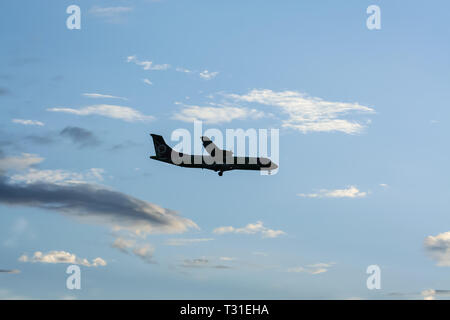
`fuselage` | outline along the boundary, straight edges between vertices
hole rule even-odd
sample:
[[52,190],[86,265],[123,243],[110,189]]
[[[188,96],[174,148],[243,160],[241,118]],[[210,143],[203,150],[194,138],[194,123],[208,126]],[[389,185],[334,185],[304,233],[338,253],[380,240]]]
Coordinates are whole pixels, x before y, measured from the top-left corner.
[[266,158],[254,157],[240,157],[232,156],[234,157],[219,158],[210,156],[190,155],[182,154],[182,155],[171,157],[165,157],[151,156],[152,159],[183,167],[194,168],[199,168],[222,172],[232,170],[274,170],[279,167]]
[[154,144],[156,156],[152,156],[149,158],[181,167],[195,168],[199,168],[211,170],[218,172],[221,177],[223,172],[233,170],[267,170],[269,174],[273,170],[277,169],[278,165],[272,162],[270,159],[262,157],[239,157],[233,156],[231,151],[223,151],[216,147],[209,138],[201,137],[205,148],[210,155],[191,155],[176,151],[166,144],[162,136],[154,134],[151,134]]

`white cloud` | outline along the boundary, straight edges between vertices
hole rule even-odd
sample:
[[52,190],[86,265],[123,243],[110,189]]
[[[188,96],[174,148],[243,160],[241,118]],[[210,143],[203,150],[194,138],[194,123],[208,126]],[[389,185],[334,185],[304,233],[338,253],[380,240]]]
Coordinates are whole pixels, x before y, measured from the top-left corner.
[[237,259],[233,257],[232,257],[220,257],[219,259],[222,261],[233,261]]
[[101,7],[95,6],[97,7],[93,7],[90,9],[90,13],[99,15],[108,16],[116,15],[121,13],[128,12],[132,11],[134,9],[130,7],[119,7],[121,6],[115,7]]
[[259,221],[253,224],[249,224],[242,228],[237,228],[230,226],[226,226],[217,228],[213,230],[213,233],[218,234],[234,233],[241,234],[261,234],[265,238],[275,238],[286,233],[280,230],[275,230],[264,227],[263,222]]
[[124,14],[130,13],[134,9],[131,7],[125,7],[121,6],[113,7],[104,7],[94,6],[89,10],[89,14],[102,18],[106,19],[106,21],[113,22],[113,23],[117,22],[121,22]]
[[141,121],[149,121],[154,120],[154,117],[152,116],[145,115],[138,111],[129,107],[120,106],[114,105],[100,104],[102,105],[94,105],[85,107],[78,109],[61,107],[59,108],[53,108],[47,109],[47,111],[56,112],[60,112],[73,114],[81,116],[94,115],[98,115],[111,118],[123,120],[128,122]]
[[51,251],[45,254],[40,251],[36,251],[30,258],[26,255],[22,255],[18,260],[22,262],[41,263],[58,264],[58,263],[71,264],[75,264],[82,265],[88,267],[92,267],[105,266],[107,265],[106,261],[99,257],[95,258],[91,262],[87,259],[78,257],[74,254],[64,251]]
[[147,262],[154,262],[152,260],[155,249],[153,246],[147,243],[141,244],[136,244],[136,240],[127,238],[120,236],[118,236],[113,243],[112,247],[117,249],[125,253],[132,253]]
[[11,181],[16,183],[19,182],[23,182],[28,184],[33,183],[41,182],[48,183],[59,184],[83,182],[95,180],[102,181],[103,177],[104,169],[98,168],[93,168],[83,173],[72,172],[65,170],[45,170],[29,169],[26,173],[16,174],[11,177]]
[[106,98],[111,99],[116,99],[127,100],[127,98],[116,96],[103,94],[95,93],[83,93],[82,95],[85,97],[89,98],[98,99]]
[[390,186],[388,184],[382,183],[378,185],[384,188],[388,188]]
[[372,108],[355,103],[333,102],[314,97],[310,97],[305,94],[295,91],[285,91],[277,92],[267,89],[255,89],[244,95],[232,94],[227,94],[226,97],[237,101],[260,104],[279,108],[288,118],[283,120],[282,127],[291,128],[305,133],[312,132],[327,132],[338,131],[350,134],[360,133],[364,128],[363,124],[353,121],[340,118],[351,113],[375,113]]
[[253,255],[262,256],[267,256],[269,255],[265,252],[255,251],[256,252],[252,252]]
[[23,152],[21,156],[16,156],[0,158],[0,171],[5,170],[23,170],[28,168],[31,166],[42,162],[45,159],[33,154],[24,153]]
[[436,291],[433,289],[429,289],[422,291],[421,294],[424,298],[424,300],[435,300]]
[[354,186],[349,186],[348,188],[344,189],[329,190],[325,189],[321,189],[318,193],[314,193],[305,194],[303,193],[297,195],[301,197],[314,198],[359,198],[367,196],[367,192],[363,192]]
[[130,239],[128,239],[121,237],[117,237],[113,243],[111,247],[116,248],[123,252],[128,253],[128,249],[132,248],[135,244],[135,241]]
[[135,55],[131,56],[128,56],[126,60],[129,63],[134,63],[139,66],[140,66],[144,69],[142,70],[157,70],[161,71],[162,70],[166,70],[170,68],[170,65],[168,64],[155,64],[151,61],[146,60],[142,61],[138,59]]
[[210,72],[207,70],[205,70],[201,72],[200,71],[199,76],[202,78],[206,80],[210,80],[216,77],[219,73],[220,72]]
[[288,272],[296,273],[300,273],[303,272],[315,275],[318,274],[327,272],[329,268],[333,266],[336,263],[318,263],[309,265],[305,266],[301,266],[288,269]]
[[133,251],[134,254],[144,260],[148,262],[152,262],[152,259],[155,249],[152,245],[148,244],[144,244],[146,245],[141,245],[134,248]]
[[18,124],[26,125],[39,126],[44,126],[45,124],[43,122],[35,120],[16,119],[12,119],[12,122]]
[[264,113],[255,109],[251,109],[228,106],[215,107],[205,106],[206,107],[191,105],[185,105],[184,108],[173,116],[174,119],[186,122],[202,121],[209,124],[226,123],[230,122],[234,120],[241,120],[249,118],[257,119],[263,117]]
[[431,258],[437,262],[437,266],[450,267],[450,231],[448,232],[441,233],[435,236],[429,236],[425,238],[424,243],[425,248],[428,254]]
[[145,78],[142,80],[145,84],[149,85],[153,85],[153,84],[149,79]]
[[197,243],[213,241],[215,239],[211,238],[192,238],[188,239],[184,238],[175,238],[171,239],[168,239],[165,243],[166,245],[173,246],[183,246],[192,244]]
[[192,71],[188,69],[181,67],[177,67],[176,70],[178,72],[187,73],[191,73]]

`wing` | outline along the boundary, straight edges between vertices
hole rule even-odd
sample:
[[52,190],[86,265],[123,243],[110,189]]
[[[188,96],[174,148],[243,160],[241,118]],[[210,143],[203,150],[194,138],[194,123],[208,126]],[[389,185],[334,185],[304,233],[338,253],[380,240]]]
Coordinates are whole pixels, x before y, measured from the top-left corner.
[[208,137],[204,136],[202,137],[201,137],[203,145],[206,151],[213,157],[219,154],[223,154],[224,157],[232,156],[233,154],[233,152],[231,151],[223,150],[217,147]]

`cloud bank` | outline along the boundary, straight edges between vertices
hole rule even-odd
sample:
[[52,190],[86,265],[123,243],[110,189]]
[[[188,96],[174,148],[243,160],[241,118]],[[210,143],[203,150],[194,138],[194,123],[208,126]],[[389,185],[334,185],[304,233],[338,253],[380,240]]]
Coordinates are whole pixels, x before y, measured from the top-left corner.
[[40,263],[57,264],[61,263],[68,264],[74,264],[81,265],[87,267],[92,267],[105,266],[107,265],[106,261],[99,257],[96,258],[91,261],[85,258],[80,258],[75,255],[65,251],[51,251],[45,254],[40,251],[36,251],[30,258],[26,255],[22,255],[18,260],[22,262]]
[[253,103],[277,108],[289,118],[282,120],[282,127],[295,129],[303,133],[314,132],[327,132],[338,131],[350,134],[360,133],[364,129],[364,125],[353,120],[346,120],[342,117],[357,113],[370,114],[375,112],[372,108],[356,103],[334,102],[315,97],[309,97],[308,95],[295,91],[282,91],[278,92],[267,89],[255,89],[244,95],[234,94],[226,94],[225,97],[236,102]]
[[442,233],[435,236],[429,236],[425,238],[424,242],[424,246],[427,253],[431,258],[437,262],[437,266],[448,267],[450,266],[450,231]]
[[190,228],[199,228],[193,221],[181,217],[171,210],[163,208],[155,204],[132,197],[128,195],[97,184],[82,182],[75,183],[46,180],[22,182],[18,179],[12,181],[5,176],[0,176],[0,204],[9,205],[35,207],[58,212],[88,223],[98,223],[110,226],[115,230],[125,230],[137,234],[143,235],[151,233],[179,233],[184,232]]

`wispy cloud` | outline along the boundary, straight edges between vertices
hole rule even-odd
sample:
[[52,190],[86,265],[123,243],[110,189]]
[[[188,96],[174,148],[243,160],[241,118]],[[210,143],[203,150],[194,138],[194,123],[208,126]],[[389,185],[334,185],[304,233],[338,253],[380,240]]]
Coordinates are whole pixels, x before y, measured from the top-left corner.
[[25,153],[21,153],[23,155],[19,156],[0,157],[0,175],[1,171],[12,170],[23,170],[40,163],[45,159],[37,155]]
[[331,267],[336,263],[330,262],[332,263],[318,263],[309,265],[290,268],[286,271],[293,273],[301,273],[303,272],[315,275],[318,274],[324,273],[328,271],[330,267]]
[[0,269],[0,275],[1,273],[8,274],[19,274],[20,272],[20,270],[14,269]]
[[149,85],[153,85],[153,83],[147,78],[145,78],[142,80],[145,84]]
[[154,263],[153,256],[155,249],[152,245],[147,243],[141,244],[137,244],[135,239],[131,239],[120,236],[117,236],[112,245],[112,247],[117,249],[124,253],[129,254],[131,253],[137,256],[146,262]]
[[250,118],[253,119],[257,119],[263,117],[264,113],[255,109],[242,108],[229,106],[220,106],[216,107],[208,106],[184,105],[183,109],[173,115],[173,119],[182,121],[187,122],[202,121],[209,124],[228,123],[234,120],[242,120]]
[[374,113],[374,109],[357,103],[334,102],[315,97],[309,97],[308,95],[295,91],[284,91],[278,92],[267,89],[255,89],[244,95],[234,94],[225,94],[226,97],[237,102],[252,103],[268,106],[276,107],[289,117],[283,120],[282,125],[283,127],[295,129],[304,133],[313,132],[327,132],[338,131],[350,134],[360,133],[366,127],[362,123],[351,120],[344,119],[343,117],[353,113],[369,114]]
[[[207,70],[199,71],[193,70],[183,67],[177,67],[173,68],[171,65],[166,63],[162,64],[157,64],[150,60],[142,60],[137,57],[137,55],[131,55],[126,58],[126,63],[133,63],[138,66],[142,67],[143,70],[150,71],[164,71],[170,69],[180,73],[191,74],[198,76],[205,80],[211,80],[217,76],[220,72],[211,72]],[[149,80],[147,81],[143,80],[148,84],[151,84]]]
[[182,67],[178,67],[175,69],[177,72],[187,73],[191,73],[194,72],[190,70]]
[[134,55],[132,56],[128,56],[126,60],[129,63],[133,63],[143,68],[143,70],[158,70],[156,71],[166,70],[170,68],[170,64],[154,64],[153,61],[147,60],[140,60]]
[[213,241],[215,239],[211,238],[192,238],[188,239],[184,238],[173,238],[175,239],[170,239],[166,240],[165,244],[171,246],[183,246],[192,244],[197,243]]
[[83,147],[96,146],[100,144],[100,142],[93,132],[83,128],[77,127],[67,126],[69,127],[64,128],[60,133],[61,136],[69,138],[73,143],[79,145],[77,146]]
[[230,266],[212,263],[211,261],[205,258],[198,258],[196,259],[185,259],[181,265],[181,267],[186,268],[203,268],[222,269],[231,269],[232,267]]
[[261,234],[263,238],[275,238],[285,234],[285,232],[281,230],[275,230],[265,227],[261,221],[259,221],[253,224],[249,224],[244,227],[240,228],[236,228],[231,226],[226,226],[217,228],[213,230],[213,233],[218,234],[234,233],[239,234]]
[[88,181],[102,181],[103,177],[104,169],[98,168],[91,168],[91,169],[81,173],[64,170],[46,170],[28,169],[28,171],[24,173],[20,173],[12,175],[10,179],[15,183],[24,183],[28,184],[39,183],[64,184],[76,183],[80,183]]
[[146,245],[141,245],[136,247],[133,249],[133,253],[140,258],[147,262],[153,263],[153,256],[155,249],[152,245],[148,244],[144,244]]
[[108,22],[113,23],[119,23],[124,21],[124,16],[129,13],[133,11],[133,8],[131,7],[118,6],[114,7],[106,7],[94,6],[89,10],[89,14],[103,19]]
[[135,240],[131,239],[127,239],[122,237],[117,237],[114,241],[112,245],[112,247],[118,249],[123,252],[126,253],[128,253],[130,248],[134,247],[135,243]]
[[332,190],[322,189],[320,190],[316,193],[311,193],[307,194],[301,193],[297,195],[301,197],[314,198],[360,198],[365,197],[367,196],[367,192],[363,192],[358,189],[357,187],[353,186],[349,186],[348,188],[344,189],[338,189]]
[[214,78],[220,73],[218,72],[211,72],[207,70],[203,70],[205,71],[200,72],[199,75],[202,79],[209,80],[213,79]]
[[143,121],[149,121],[154,120],[154,117],[152,116],[145,115],[138,111],[134,109],[129,107],[113,105],[102,104],[100,105],[94,105],[85,107],[78,109],[62,107],[58,108],[50,108],[46,111],[56,112],[60,112],[78,115],[81,116],[98,115],[115,119],[123,120],[128,122]]
[[37,126],[44,126],[45,124],[43,122],[35,120],[17,119],[12,119],[12,122],[18,124],[26,125]]
[[109,95],[105,94],[93,93],[83,93],[82,95],[85,97],[89,98],[98,99],[115,99],[128,100],[127,98],[118,96]]
[[262,256],[267,256],[269,255],[265,252],[257,251],[252,252],[253,255]]
[[222,261],[234,261],[237,259],[233,257],[220,257],[219,259]]
[[65,128],[60,132],[60,136],[68,138],[75,144],[82,148],[87,147],[96,146],[100,144],[100,142],[93,132],[90,131],[79,127],[73,127],[69,126]]
[[107,264],[105,260],[99,257],[96,258],[91,261],[85,258],[80,258],[75,255],[65,251],[51,251],[45,254],[40,251],[36,251],[33,255],[29,257],[25,254],[20,257],[19,261],[23,262],[40,263],[56,264],[60,263],[67,264],[74,264],[81,265],[87,267],[91,267],[106,266]]

